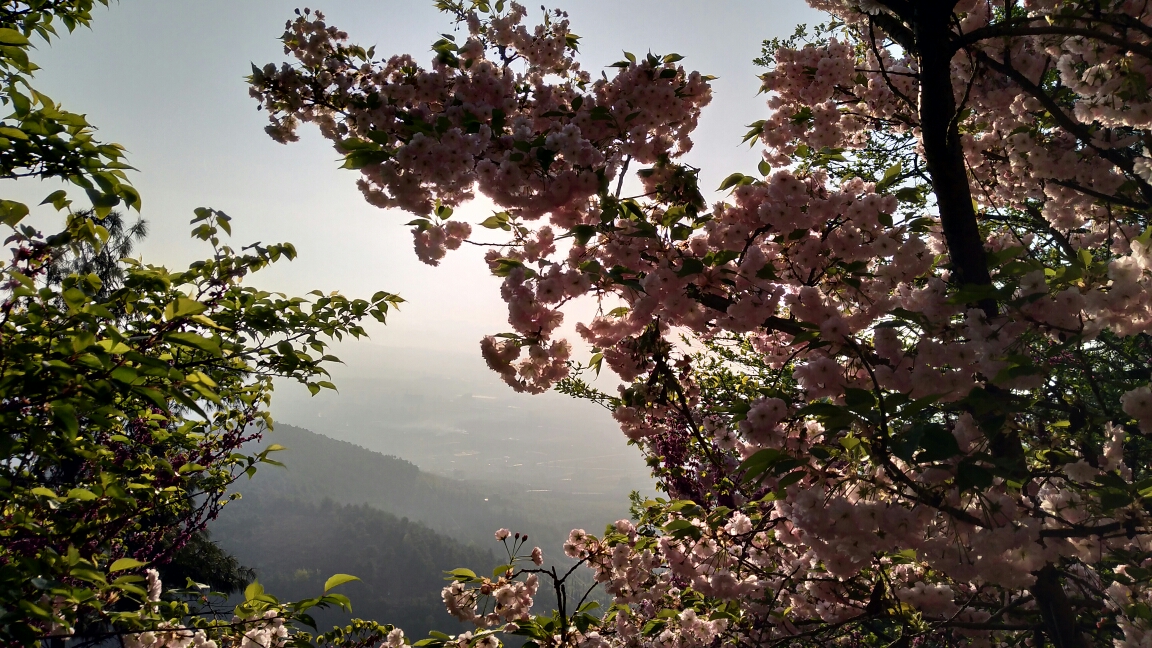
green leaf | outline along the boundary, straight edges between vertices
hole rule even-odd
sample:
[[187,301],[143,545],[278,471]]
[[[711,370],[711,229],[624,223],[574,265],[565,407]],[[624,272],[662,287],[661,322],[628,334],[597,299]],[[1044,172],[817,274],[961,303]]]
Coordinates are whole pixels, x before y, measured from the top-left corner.
[[222,355],[219,345],[213,340],[194,333],[186,332],[174,332],[164,335],[165,339],[176,344],[201,350],[212,354],[218,357]]
[[592,355],[589,361],[588,366],[595,369],[597,376],[599,376],[602,369],[603,360],[604,358],[603,353],[599,352]]
[[814,416],[819,419],[826,429],[833,431],[849,428],[856,419],[847,408],[828,403],[818,403],[810,404],[797,412],[798,417]]
[[906,202],[918,202],[921,198],[921,192],[919,187],[905,187],[896,191],[894,195],[901,201]]
[[859,413],[869,412],[876,407],[877,402],[875,396],[871,390],[852,388],[845,388],[845,402],[849,409]]
[[701,537],[702,533],[701,529],[688,520],[684,519],[677,519],[669,523],[663,527],[664,530],[676,537],[680,537],[691,536],[695,538]]
[[1111,511],[1129,505],[1134,499],[1131,494],[1127,490],[1115,488],[1105,488],[1094,491],[1100,502],[1102,508],[1106,511]]
[[1085,268],[1092,267],[1094,259],[1091,251],[1087,249],[1081,248],[1078,252],[1078,259]]
[[596,106],[591,109],[590,114],[592,121],[614,121],[614,118],[610,110],[604,106]]
[[349,582],[362,580],[357,577],[346,574],[335,574],[326,580],[324,584],[324,591],[325,593],[338,586]]
[[943,426],[938,424],[927,424],[920,427],[922,431],[919,444],[923,451],[915,457],[919,461],[941,461],[959,455],[961,451],[955,436]]
[[354,138],[349,138],[338,142],[338,146],[346,151],[363,150],[377,150],[381,147],[378,143]]
[[74,287],[64,290],[61,295],[67,305],[73,309],[78,308],[84,304],[88,299],[87,295],[82,291]]
[[756,272],[756,278],[767,280],[776,280],[779,278],[773,265],[769,263]]
[[1010,288],[1006,293],[1004,289],[999,288],[994,285],[964,284],[949,298],[948,303],[953,304],[971,304],[979,302],[986,299],[996,299],[1005,296],[1009,296],[1011,292]]
[[130,558],[120,558],[112,563],[108,569],[109,573],[138,568],[146,565],[147,563]]
[[207,306],[197,301],[187,297],[182,296],[178,296],[175,300],[169,303],[165,308],[165,319],[170,321],[174,319],[188,316],[201,314],[207,310]]
[[22,203],[8,200],[0,200],[0,222],[13,227],[29,214],[29,210],[27,206]]
[[381,150],[354,150],[347,154],[344,159],[345,160],[341,168],[356,170],[375,164],[380,164],[390,159],[393,155],[389,151]]
[[790,117],[791,121],[795,124],[803,124],[812,121],[813,117],[813,112],[810,106],[804,106]]
[[508,229],[508,224],[509,216],[508,212],[500,212],[489,217],[480,223],[481,226],[490,229]]
[[75,439],[79,431],[79,424],[73,404],[63,401],[55,401],[50,404],[52,410],[54,422],[65,431],[70,439]]
[[[0,136],[10,139],[23,141],[29,139],[27,133],[18,128],[4,126],[0,126]],[[65,193],[62,189],[54,193]]]
[[577,224],[572,229],[573,237],[579,246],[586,245],[589,240],[596,234],[597,230],[595,226],[587,224]]
[[1025,249],[1021,246],[1012,246],[993,252],[989,252],[986,257],[987,261],[988,268],[997,268],[1004,264],[1008,261],[1024,253]]
[[505,277],[509,275],[514,268],[520,267],[524,267],[523,262],[517,259],[511,258],[500,258],[493,260],[497,267],[491,272],[496,276]]
[[690,257],[683,258],[681,269],[676,273],[680,277],[684,277],[702,273],[705,268],[704,263],[698,259]]
[[744,472],[742,481],[747,483],[765,474],[773,465],[788,457],[777,449],[767,448],[759,451],[743,461],[736,469],[737,473]]
[[97,342],[97,346],[101,347],[106,353],[116,355],[123,354],[131,350],[131,347],[121,342],[105,339]]
[[83,501],[88,501],[98,499],[96,495],[87,489],[79,488],[73,488],[68,491],[67,496],[71,499],[75,499]]
[[800,470],[792,472],[779,480],[777,487],[777,491],[783,491],[789,486],[799,481],[807,474],[806,471]]
[[972,460],[964,460],[957,467],[957,472],[956,481],[957,485],[962,491],[974,488],[977,489],[982,489],[990,487],[993,482],[994,476],[992,472],[986,468],[976,465]]
[[925,409],[933,404],[941,398],[944,394],[932,394],[927,396],[919,398],[905,405],[899,410],[899,414],[904,417],[909,417]]
[[258,581],[254,581],[245,588],[244,593],[246,601],[251,601],[256,599],[264,594],[264,588],[260,585]]
[[903,166],[901,162],[897,162],[886,170],[883,177],[877,184],[877,189],[880,190],[886,189],[893,185],[903,171]]
[[718,191],[723,191],[741,185],[748,184],[755,181],[755,179],[738,172],[732,174],[723,180],[718,189]]
[[749,129],[743,138],[741,143],[748,143],[752,146],[754,146],[757,140],[763,132],[763,128],[766,121],[760,120],[748,125]]
[[476,579],[476,574],[472,570],[465,568],[457,568],[446,572],[451,577],[447,580],[457,579],[456,580],[466,581]]
[[770,164],[766,160],[762,160],[758,163],[757,168],[761,175],[766,177],[770,174],[772,169]]
[[7,45],[21,46],[30,44],[30,40],[17,30],[10,28],[0,28],[0,44]]

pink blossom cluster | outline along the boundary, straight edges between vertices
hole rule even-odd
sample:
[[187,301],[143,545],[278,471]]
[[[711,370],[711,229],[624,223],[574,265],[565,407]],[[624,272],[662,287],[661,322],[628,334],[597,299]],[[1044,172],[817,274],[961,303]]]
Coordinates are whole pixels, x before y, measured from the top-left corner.
[[543,564],[543,555],[539,546],[524,555],[520,549],[526,549],[527,536],[516,533],[510,547],[508,540],[513,534],[507,529],[496,530],[495,538],[504,544],[509,556],[509,564],[504,572],[491,578],[475,576],[471,574],[461,575],[442,590],[442,599],[449,614],[462,622],[473,623],[479,628],[501,628],[508,631],[515,629],[516,623],[528,621],[539,585],[538,569],[528,568],[516,570],[517,563],[530,562],[537,568]]
[[270,134],[279,141],[292,141],[299,122],[315,122],[341,153],[350,153],[349,142],[379,144],[371,149],[379,160],[361,166],[361,189],[370,203],[425,214],[431,210],[434,197],[451,206],[471,197],[475,185],[498,204],[532,220],[551,212],[581,212],[604,178],[612,178],[627,156],[649,163],[662,155],[675,155],[690,148],[688,136],[711,95],[704,77],[669,63],[647,59],[623,67],[615,78],[594,81],[574,60],[567,19],[552,20],[530,32],[521,24],[527,10],[513,2],[509,13],[484,20],[472,11],[465,17],[470,37],[462,47],[451,44],[425,70],[405,55],[378,62],[343,43],[347,35],[325,24],[322,13],[306,14],[288,23],[283,43],[301,66],[266,67],[253,76],[252,93],[271,114]]
[[[152,629],[142,632],[124,634],[122,640],[126,648],[216,648],[221,645],[243,648],[281,648],[287,644],[290,638],[283,611],[273,608],[249,617],[234,616],[230,624],[205,629],[183,625],[178,619],[164,619],[156,606],[164,589],[158,571],[149,568],[145,572],[145,586],[146,597],[141,610],[142,618],[155,620]],[[210,638],[210,630],[217,639]]]
[[460,221],[450,221],[445,223],[413,228],[413,232],[416,256],[422,261],[432,266],[439,265],[439,260],[443,258],[448,250],[458,249],[461,245],[471,234],[471,226],[467,223]]
[[[1105,602],[1108,609],[1121,614],[1120,623],[1124,638],[1115,641],[1116,648],[1139,648],[1152,644],[1152,624],[1149,620],[1122,614],[1136,606],[1148,606],[1152,601],[1152,590],[1146,587],[1133,586],[1131,577],[1124,573],[1130,570],[1121,568],[1117,571],[1121,580],[1114,581],[1108,586]],[[1145,569],[1149,565],[1142,565]]]
[[216,648],[217,644],[214,640],[208,639],[206,633],[202,630],[194,630],[162,622],[157,629],[137,634],[129,634],[124,637],[124,645],[128,648]]
[[[596,581],[603,584],[620,608],[613,627],[587,634],[577,645],[599,646],[616,645],[608,640],[613,639],[627,645],[642,641],[641,630],[650,615],[644,611],[660,608],[681,610],[676,616],[667,616],[662,630],[655,636],[646,640],[655,646],[703,647],[712,645],[728,628],[728,619],[702,619],[695,609],[682,605],[678,598],[685,592],[676,585],[677,576],[694,569],[683,565],[690,560],[679,552],[679,548],[665,537],[658,547],[643,545],[634,525],[628,520],[619,520],[604,538],[597,538],[581,530],[574,530],[565,544],[565,551],[571,557],[583,560],[593,569]],[[708,566],[701,568],[699,561],[693,560],[698,571],[697,580],[709,588],[713,582],[727,593],[740,589],[731,583],[729,572]],[[667,562],[661,560],[661,553],[670,557]],[[693,555],[703,555],[708,549],[702,549]]]
[[[462,582],[454,582],[442,590],[442,598],[449,613],[460,621],[474,623],[479,627],[491,627],[502,626],[527,619],[538,587],[538,577],[534,574],[529,576],[523,581],[508,581],[504,579],[482,585],[475,589],[468,588]],[[480,613],[477,606],[482,602],[481,596],[488,597],[494,601],[493,609],[486,613]]]

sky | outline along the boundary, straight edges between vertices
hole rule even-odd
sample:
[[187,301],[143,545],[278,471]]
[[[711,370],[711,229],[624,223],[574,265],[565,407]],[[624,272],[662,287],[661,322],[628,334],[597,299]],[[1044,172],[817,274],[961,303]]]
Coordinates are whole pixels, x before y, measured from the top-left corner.
[[[135,169],[130,179],[143,196],[143,212],[152,232],[138,249],[145,261],[176,267],[207,254],[203,244],[189,238],[189,220],[195,207],[211,206],[233,216],[233,243],[291,241],[300,257],[257,275],[260,287],[298,294],[314,289],[367,297],[379,289],[398,293],[408,301],[385,327],[369,326],[372,347],[342,345],[338,352],[349,365],[334,374],[355,379],[404,370],[403,366],[380,364],[388,348],[404,348],[407,361],[427,372],[456,372],[461,361],[471,370],[479,366],[478,339],[509,329],[497,279],[486,274],[479,248],[456,251],[436,269],[417,262],[405,224],[411,216],[367,205],[354,185],[358,174],[343,169],[329,143],[310,127],[301,129],[301,141],[285,147],[265,135],[266,118],[249,96],[244,80],[251,66],[286,60],[277,38],[299,3],[279,0],[123,0],[95,10],[93,26],[37,48],[36,88],[99,127],[99,139],[123,144]],[[621,58],[621,51],[683,54],[685,67],[716,76],[713,103],[705,109],[688,162],[702,168],[702,187],[713,187],[733,171],[754,172],[758,151],[739,145],[748,123],[765,117],[764,96],[758,96],[757,68],[751,63],[764,39],[791,34],[797,24],[822,21],[799,0],[568,0],[559,6],[569,12],[573,32],[581,36],[581,65],[594,72]],[[410,52],[420,61],[431,60],[430,44],[452,25],[428,0],[324,0],[312,6],[363,46],[375,45],[378,55]],[[59,185],[24,181],[2,184],[6,197],[35,204]],[[492,213],[489,206],[479,203],[457,209],[457,217],[478,223]],[[279,397],[286,411],[302,412],[305,391],[288,389]],[[339,407],[339,396],[329,395],[323,406]],[[486,388],[501,389],[495,376],[487,376]],[[444,353],[454,354],[460,362],[441,362]],[[603,413],[596,425],[611,426]]]

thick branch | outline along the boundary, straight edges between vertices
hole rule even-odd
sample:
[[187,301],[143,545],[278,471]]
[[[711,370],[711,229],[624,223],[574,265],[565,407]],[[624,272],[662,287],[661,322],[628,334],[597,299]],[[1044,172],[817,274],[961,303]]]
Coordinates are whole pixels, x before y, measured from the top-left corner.
[[1044,25],[1021,27],[1015,27],[1003,25],[991,25],[962,35],[954,44],[957,49],[972,45],[987,39],[1025,36],[1050,35],[1078,36],[1093,39],[1116,47],[1123,51],[1136,53],[1152,60],[1152,48],[1131,41],[1117,36],[1104,33],[1088,28],[1068,27],[1057,25]]
[[1053,565],[1048,564],[1037,573],[1037,579],[1032,591],[1044,621],[1044,627],[1056,648],[1088,648],[1083,637],[1076,627],[1076,616],[1060,582],[1059,573]]
[[1149,205],[1145,203],[1132,200],[1121,196],[1111,195],[1083,186],[1073,181],[1057,179],[1049,179],[1048,182],[1071,189],[1080,193],[1096,198],[1101,201],[1111,203],[1131,209],[1144,210],[1148,209]]
[[1048,113],[1053,117],[1057,124],[1099,155],[1125,172],[1138,184],[1145,201],[1152,202],[1152,186],[1133,173],[1133,161],[1115,149],[1100,146],[1095,140],[1089,127],[1077,121],[1066,113],[1060,105],[1038,85],[1012,66],[998,60],[977,49],[975,54],[979,60],[991,69],[1008,77],[1030,95],[1037,99]]
[[871,22],[882,29],[886,34],[907,51],[912,52],[915,48],[915,43],[914,36],[911,30],[899,20],[888,14],[884,13],[880,13],[870,17]]
[[[761,326],[766,330],[782,332],[791,335],[799,335],[809,330],[793,320],[789,320],[775,316],[771,316],[765,320]],[[705,307],[724,313],[735,302],[725,297],[711,293],[702,293],[691,296]]]
[[952,14],[946,7],[947,3],[918,3],[913,26],[920,65],[920,121],[926,162],[939,208],[943,231],[956,278],[960,284],[990,285],[991,279],[987,268],[986,255],[978,226],[956,117],[958,109],[953,91],[951,67],[953,48],[950,44],[951,29],[949,23]]

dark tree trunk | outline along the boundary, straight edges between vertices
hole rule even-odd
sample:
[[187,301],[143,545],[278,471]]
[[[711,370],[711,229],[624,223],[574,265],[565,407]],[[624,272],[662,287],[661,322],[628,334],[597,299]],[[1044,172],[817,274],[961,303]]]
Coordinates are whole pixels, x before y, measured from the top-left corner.
[[[919,116],[926,164],[938,206],[945,241],[951,258],[954,282],[969,285],[991,285],[983,239],[979,231],[959,130],[958,105],[954,94],[951,63],[954,53],[952,27],[954,1],[945,0],[913,1],[891,0],[890,5],[907,28],[898,38],[905,47],[910,43],[919,63]],[[1062,587],[1058,570],[1050,564],[1039,571],[1032,592],[1041,611],[1045,632],[1057,648],[1088,648],[1083,636],[1076,628],[1076,614]],[[980,302],[980,307],[992,317],[999,308],[992,299]]]
[[1088,648],[1081,633],[1076,628],[1076,615],[1071,606],[1060,582],[1059,573],[1050,563],[1037,573],[1037,579],[1032,591],[1042,615],[1047,633],[1056,648]]
[[940,214],[942,227],[952,264],[955,281],[962,284],[987,285],[991,284],[982,237],[979,231],[959,133],[958,109],[954,95],[951,68],[952,54],[950,21],[952,17],[951,2],[915,2],[911,8],[912,18],[910,22],[920,66],[920,81],[919,114],[926,165],[930,175]]

